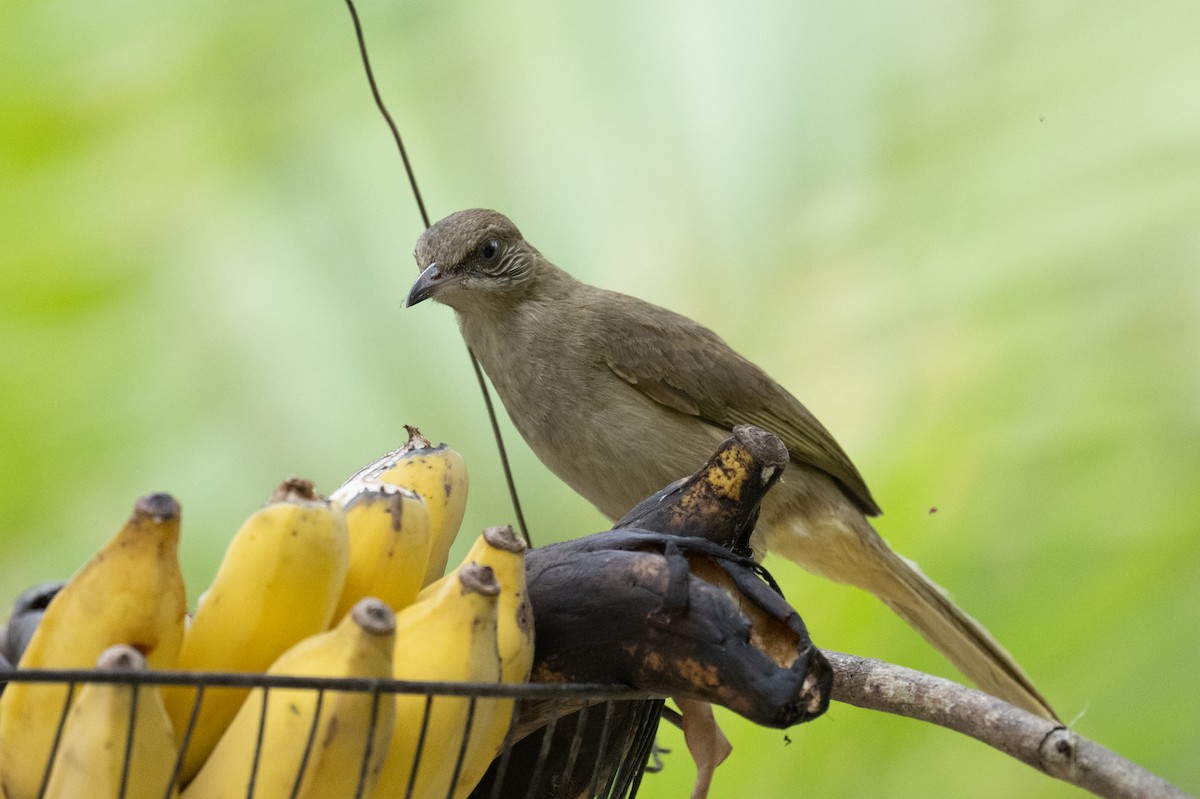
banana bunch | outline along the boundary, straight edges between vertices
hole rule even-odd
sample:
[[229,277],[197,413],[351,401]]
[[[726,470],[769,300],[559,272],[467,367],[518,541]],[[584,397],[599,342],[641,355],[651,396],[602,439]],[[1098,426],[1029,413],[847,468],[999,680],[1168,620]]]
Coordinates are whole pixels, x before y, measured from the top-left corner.
[[[169,494],[150,494],[139,499],[130,518],[112,540],[81,568],[54,597],[45,610],[18,663],[20,669],[92,668],[105,650],[117,644],[134,644],[152,668],[173,668],[183,635],[186,599],[177,556],[180,526],[180,506]],[[12,683],[0,698],[0,792],[9,799],[31,799],[38,796],[60,718],[68,704],[68,690],[65,684],[37,683]]]
[[[47,583],[22,594],[0,639],[0,655],[19,657],[21,668],[86,668],[130,672],[148,668],[319,677],[468,682],[489,684],[526,682],[534,660],[533,617],[525,577],[525,543],[508,527],[487,528],[456,570],[443,574],[465,510],[467,478],[462,456],[444,444],[434,446],[412,427],[406,445],[365,466],[326,500],[304,479],[285,480],[233,536],[213,581],[185,625],[186,599],[178,565],[179,505],[165,493],[143,497],[122,530],[66,584]],[[71,695],[64,684],[12,683],[0,698],[0,798],[83,796],[243,797],[252,789],[255,797],[467,797],[504,745],[514,714],[512,699],[284,688],[149,686],[126,683],[87,683]]]

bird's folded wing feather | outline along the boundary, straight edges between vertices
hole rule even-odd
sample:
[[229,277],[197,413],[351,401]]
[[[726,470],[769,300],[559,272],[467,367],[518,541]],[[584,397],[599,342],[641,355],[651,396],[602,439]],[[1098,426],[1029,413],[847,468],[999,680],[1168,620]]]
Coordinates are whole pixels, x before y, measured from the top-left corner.
[[715,334],[689,319],[654,306],[640,306],[622,315],[621,321],[596,326],[605,363],[616,375],[655,401],[682,414],[694,416],[728,430],[739,424],[751,424],[772,432],[783,440],[793,461],[819,469],[835,479],[849,497],[867,516],[880,513],[860,474],[832,436],[803,405],[756,366],[737,354]]

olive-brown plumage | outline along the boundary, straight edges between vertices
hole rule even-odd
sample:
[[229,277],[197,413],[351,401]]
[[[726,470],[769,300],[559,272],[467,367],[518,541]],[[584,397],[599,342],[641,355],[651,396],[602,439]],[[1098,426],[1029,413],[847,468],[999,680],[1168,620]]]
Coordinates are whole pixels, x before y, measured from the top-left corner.
[[982,689],[1050,719],[1054,713],[1007,651],[912,563],[893,552],[866,520],[880,512],[862,477],[833,437],[798,400],[708,329],[683,316],[635,298],[582,283],[551,263],[524,239],[511,220],[494,211],[476,209],[458,212],[436,223],[419,238],[414,255],[421,272],[408,297],[409,306],[431,298],[453,308],[466,341],[488,375],[519,433],[548,468],[614,520],[642,499],[700,466],[736,424],[753,424],[777,434],[787,446],[792,460],[778,486],[766,499],[753,543],[757,553],[776,552],[823,576],[870,590],[896,611]]

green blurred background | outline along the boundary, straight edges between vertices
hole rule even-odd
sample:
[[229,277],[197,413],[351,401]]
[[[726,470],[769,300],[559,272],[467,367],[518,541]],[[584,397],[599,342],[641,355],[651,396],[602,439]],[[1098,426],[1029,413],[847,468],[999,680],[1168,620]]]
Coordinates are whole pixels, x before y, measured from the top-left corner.
[[[659,302],[707,323],[804,399],[851,453],[886,511],[879,529],[999,635],[1075,728],[1193,791],[1199,791],[1200,631],[1200,369],[1200,8],[1193,3],[552,3],[363,2],[361,9],[383,91],[401,124],[433,217],[478,204],[506,211],[545,254],[583,279]],[[0,603],[35,581],[68,575],[117,529],[140,493],[170,490],[186,508],[182,555],[191,597],[205,588],[233,531],[284,476],[310,476],[324,490],[403,439],[405,421],[463,451],[473,471],[463,548],[480,527],[513,519],[481,402],[450,312],[434,305],[401,310],[420,222],[387,130],[370,101],[345,7],[336,0],[278,3],[10,0],[0,7]],[[937,728],[835,705],[824,719],[783,734],[721,716],[736,750],[716,777],[714,796],[1079,796],[982,745]],[[933,651],[871,597],[771,564],[819,644],[952,676]],[[533,534],[539,543],[601,530],[603,519],[544,470],[503,420]],[[645,779],[643,797],[685,796],[693,774],[678,733],[666,732],[667,770]]]

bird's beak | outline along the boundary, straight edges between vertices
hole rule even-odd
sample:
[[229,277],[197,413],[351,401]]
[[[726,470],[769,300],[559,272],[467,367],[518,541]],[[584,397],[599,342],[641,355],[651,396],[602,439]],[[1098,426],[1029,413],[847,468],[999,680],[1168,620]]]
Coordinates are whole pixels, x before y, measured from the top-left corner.
[[447,276],[436,262],[429,265],[420,275],[411,288],[405,303],[406,307],[410,307],[433,297],[446,286],[461,279],[458,275]]

